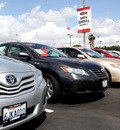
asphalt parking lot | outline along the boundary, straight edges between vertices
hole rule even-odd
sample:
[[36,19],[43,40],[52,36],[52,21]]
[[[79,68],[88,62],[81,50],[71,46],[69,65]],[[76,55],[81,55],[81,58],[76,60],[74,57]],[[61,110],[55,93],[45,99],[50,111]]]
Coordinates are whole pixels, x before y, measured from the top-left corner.
[[14,129],[14,130],[18,129],[37,130],[119,130],[120,128],[120,85],[118,84],[114,84],[113,86],[109,87],[107,91],[102,94],[97,95],[95,94],[86,94],[66,95],[62,95],[60,101],[54,104],[49,104],[48,103],[46,112],[45,112],[39,117],[25,124]]

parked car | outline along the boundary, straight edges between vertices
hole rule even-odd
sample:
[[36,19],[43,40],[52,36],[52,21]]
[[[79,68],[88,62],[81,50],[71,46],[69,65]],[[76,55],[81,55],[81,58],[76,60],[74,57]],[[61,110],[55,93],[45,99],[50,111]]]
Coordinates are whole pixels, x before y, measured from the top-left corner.
[[109,58],[118,59],[120,60],[120,56],[110,51],[101,49],[92,49],[105,57]]
[[108,58],[106,58],[93,50],[88,49],[84,48],[74,47],[61,47],[57,48],[57,49],[63,52],[67,55],[71,57],[77,58],[81,58],[85,60],[86,61],[91,61],[95,63],[98,63],[103,66],[106,70],[108,74],[108,77],[109,83],[113,82],[118,82],[119,84],[120,80],[120,60],[116,59]]
[[117,54],[120,58],[120,51],[111,50],[111,52]]
[[47,101],[46,97],[47,91],[46,83],[44,79],[43,80],[42,72],[34,67],[33,65],[16,60],[5,56],[0,56],[0,130],[7,130],[22,124],[42,114],[44,111],[46,107]]
[[107,76],[106,72],[103,67],[95,63],[93,63],[89,61],[78,60],[70,58],[69,58],[63,53],[52,47],[46,45],[34,43],[25,43],[15,42],[11,42],[9,43],[5,43],[0,45],[0,50],[4,52],[6,56],[18,59],[23,61],[28,62],[34,65],[43,72],[43,75],[46,81],[48,89],[48,95],[47,93],[48,102],[53,102],[59,97],[62,92],[68,93],[87,92],[102,92],[106,90],[107,88]]

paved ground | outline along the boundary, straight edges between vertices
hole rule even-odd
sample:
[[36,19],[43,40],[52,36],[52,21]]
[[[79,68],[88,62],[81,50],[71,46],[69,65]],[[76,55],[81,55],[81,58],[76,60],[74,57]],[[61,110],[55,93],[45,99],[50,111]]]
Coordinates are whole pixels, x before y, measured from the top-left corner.
[[62,95],[62,96],[59,102],[55,104],[48,104],[46,108],[54,111],[49,111],[45,113],[41,116],[32,121],[29,122],[24,125],[17,127],[19,128],[14,128],[16,129],[39,130],[120,130],[120,85],[115,85],[111,87],[103,94],[98,95],[90,94],[85,94],[67,95]]

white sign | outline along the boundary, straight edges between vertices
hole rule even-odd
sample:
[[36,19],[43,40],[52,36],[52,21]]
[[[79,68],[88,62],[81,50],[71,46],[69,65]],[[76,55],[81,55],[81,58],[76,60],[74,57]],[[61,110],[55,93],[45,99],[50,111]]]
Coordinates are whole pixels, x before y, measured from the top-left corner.
[[5,108],[3,110],[3,122],[6,123],[10,121],[12,121],[19,118],[24,117],[26,114],[26,103],[22,104],[19,104],[11,107]]
[[92,25],[91,19],[92,21],[91,16],[91,8],[89,7],[83,7],[85,8],[81,8],[77,9],[78,21],[78,33],[89,32],[91,31],[91,23]]

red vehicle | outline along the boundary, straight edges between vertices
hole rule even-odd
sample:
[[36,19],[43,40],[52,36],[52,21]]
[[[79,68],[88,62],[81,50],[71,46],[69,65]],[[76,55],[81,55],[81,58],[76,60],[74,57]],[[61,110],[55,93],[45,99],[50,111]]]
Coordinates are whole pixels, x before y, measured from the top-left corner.
[[120,56],[119,56],[116,54],[110,51],[101,49],[92,49],[105,57],[109,58],[120,59]]

